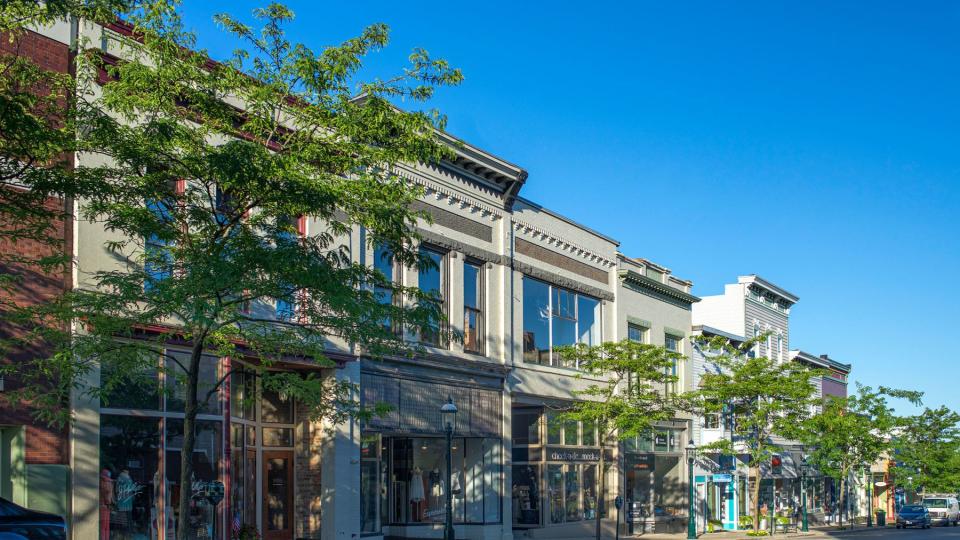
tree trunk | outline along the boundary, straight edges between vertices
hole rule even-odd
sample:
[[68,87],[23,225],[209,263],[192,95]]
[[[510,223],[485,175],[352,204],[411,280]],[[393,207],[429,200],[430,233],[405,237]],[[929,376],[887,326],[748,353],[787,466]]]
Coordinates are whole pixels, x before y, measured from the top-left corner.
[[760,470],[759,466],[754,466],[750,468],[750,470],[755,480],[752,492],[754,510],[753,523],[753,528],[754,532],[759,531],[760,527],[760,501],[759,497],[761,481],[760,474]]
[[839,525],[842,529],[843,525],[843,513],[845,505],[846,499],[845,494],[846,482],[845,475],[842,473],[840,478],[838,479],[839,487],[838,519]]
[[190,507],[192,498],[193,470],[192,458],[195,445],[195,426],[198,409],[198,398],[197,394],[200,362],[202,355],[202,341],[195,345],[192,351],[187,375],[183,429],[183,440],[181,452],[180,482],[180,497],[178,507],[176,534],[176,540],[189,540],[189,523]]
[[600,452],[598,476],[598,490],[596,498],[596,521],[595,534],[596,540],[601,540],[601,510],[603,498],[606,494],[605,477],[604,471],[605,459],[604,453],[605,449],[605,445],[603,439],[600,442]]

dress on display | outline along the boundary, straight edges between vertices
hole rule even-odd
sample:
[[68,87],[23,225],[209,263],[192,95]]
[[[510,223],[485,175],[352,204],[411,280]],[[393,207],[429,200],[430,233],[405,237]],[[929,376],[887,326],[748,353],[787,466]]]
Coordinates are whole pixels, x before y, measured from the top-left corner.
[[409,497],[411,502],[420,502],[425,500],[424,484],[423,479],[423,471],[417,467],[412,470],[410,482],[410,495]]

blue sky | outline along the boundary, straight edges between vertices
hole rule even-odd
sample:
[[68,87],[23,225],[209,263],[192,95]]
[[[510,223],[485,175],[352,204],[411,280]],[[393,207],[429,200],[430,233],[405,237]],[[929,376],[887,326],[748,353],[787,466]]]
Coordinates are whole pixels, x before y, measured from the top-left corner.
[[[960,249],[957,244],[960,203],[960,4],[948,2],[899,3],[873,2],[472,2],[288,2],[299,17],[290,27],[291,36],[318,50],[357,34],[366,23],[385,22],[392,28],[392,46],[369,59],[370,73],[388,74],[401,67],[411,48],[420,46],[462,68],[466,79],[462,87],[442,90],[433,104],[449,116],[448,131],[527,169],[531,173],[521,195],[620,240],[623,253],[655,260],[695,283],[695,294],[716,294],[739,274],[756,273],[801,296],[791,315],[791,346],[854,364],[854,379],[872,385],[886,384],[926,391],[926,403],[960,409],[950,336],[960,327]],[[243,17],[261,3],[239,0],[232,2],[186,2],[186,20],[215,58],[229,50],[209,16],[222,9]]]

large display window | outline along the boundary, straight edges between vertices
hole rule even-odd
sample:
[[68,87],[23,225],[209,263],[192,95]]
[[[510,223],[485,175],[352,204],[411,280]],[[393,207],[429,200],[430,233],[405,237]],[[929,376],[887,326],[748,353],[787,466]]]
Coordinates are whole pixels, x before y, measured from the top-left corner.
[[451,450],[452,457],[451,478],[448,485],[446,474],[446,439],[441,437],[382,437],[380,443],[376,443],[377,434],[364,434],[361,463],[361,528],[363,532],[377,532],[381,526],[390,524],[401,525],[440,523],[445,521],[448,493],[452,500],[453,522],[471,524],[499,523],[501,519],[502,460],[500,439],[471,437],[453,439]]
[[[223,452],[224,423],[222,416],[221,392],[214,392],[209,400],[201,403],[196,426],[196,444],[193,456],[194,478],[190,488],[179,486],[180,458],[183,435],[183,393],[180,373],[168,357],[158,355],[155,367],[146,366],[139,372],[120,382],[105,370],[101,379],[106,385],[100,411],[100,438],[99,515],[101,540],[172,538],[180,517],[178,504],[182,496],[190,496],[189,530],[191,538],[221,538],[223,533],[220,512],[197,493],[207,481],[223,481],[220,463]],[[205,356],[201,359],[200,388],[214,388],[223,368],[217,357]],[[166,355],[182,357],[187,353],[168,349]]]

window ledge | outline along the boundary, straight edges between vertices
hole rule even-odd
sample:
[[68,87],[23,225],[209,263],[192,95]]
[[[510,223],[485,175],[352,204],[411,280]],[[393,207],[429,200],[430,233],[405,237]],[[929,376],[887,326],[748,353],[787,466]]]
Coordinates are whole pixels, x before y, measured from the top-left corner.
[[552,366],[548,366],[532,363],[525,363],[522,360],[514,364],[514,367],[533,371],[537,371],[570,377],[578,377],[584,380],[601,382],[606,380],[601,376],[592,376],[573,368],[565,368]]

